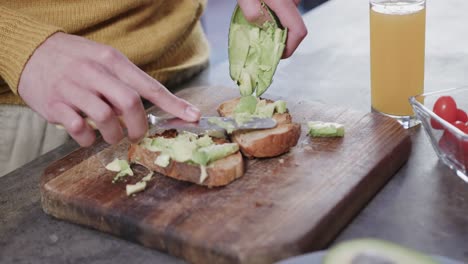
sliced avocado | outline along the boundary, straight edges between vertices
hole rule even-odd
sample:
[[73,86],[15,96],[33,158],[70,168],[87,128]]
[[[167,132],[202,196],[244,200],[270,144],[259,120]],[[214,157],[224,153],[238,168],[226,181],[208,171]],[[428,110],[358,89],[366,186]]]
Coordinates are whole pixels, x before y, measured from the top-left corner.
[[255,92],[257,97],[263,94],[271,84],[273,76],[284,51],[287,35],[287,29],[283,28],[275,14],[265,5],[264,6],[271,17],[271,21],[267,21],[261,26],[249,23],[245,18],[239,6],[235,7],[231,20],[229,34],[228,49],[230,73],[231,77],[239,86],[241,95],[250,95]]
[[150,181],[152,178],[154,174],[153,170],[152,172],[151,170],[146,176],[141,179],[141,181],[146,182]]
[[200,172],[201,170],[200,177],[200,184],[201,184],[205,181],[208,176],[207,169],[205,165],[200,165]]
[[240,79],[238,81],[238,85],[240,90],[240,94],[243,96],[247,96],[252,94],[254,91],[253,87],[252,86],[252,81],[250,75],[247,71],[241,69]]
[[186,141],[188,140],[177,140],[172,144],[171,149],[171,156],[175,161],[182,162],[190,161],[192,159],[192,155],[195,149],[197,149],[197,145],[196,142]]
[[260,100],[258,104],[257,105],[256,111],[254,115],[257,117],[260,117],[269,118],[273,116],[275,109],[275,104],[273,103],[267,103],[267,101],[265,100]]
[[159,166],[164,168],[167,167],[170,163],[170,155],[165,153],[161,153],[156,159],[153,163]]
[[145,190],[147,184],[146,181],[141,181],[134,184],[127,184],[126,187],[126,192],[127,196],[129,196],[138,192]]
[[251,120],[252,119],[257,107],[257,101],[258,101],[256,97],[252,95],[247,95],[249,96],[243,96],[239,101],[234,110],[234,117],[237,124],[240,125]]
[[105,166],[106,169],[114,172],[119,172],[121,169],[121,160],[120,160],[116,158],[114,160]]
[[286,102],[282,100],[279,100],[273,103],[269,103],[265,100],[260,100],[253,96],[243,96],[238,103],[235,108],[234,113],[234,117],[237,124],[240,125],[251,120],[251,119],[255,117],[266,118],[271,118],[276,112],[281,114],[287,112]]
[[257,105],[257,98],[254,96],[251,95],[247,96],[242,96],[239,101],[234,111],[236,113],[247,113],[251,114],[255,113],[255,112]]
[[169,150],[171,145],[174,143],[175,139],[173,138],[155,137],[157,138],[151,139],[147,138],[143,139],[141,144],[146,148],[151,151],[156,152],[164,152]]
[[333,264],[338,263],[342,264],[365,263],[401,264],[411,263],[426,264],[436,264],[437,262],[428,256],[414,250],[389,242],[376,239],[356,239],[341,243],[331,248],[324,257],[323,264]]
[[113,181],[114,182],[125,176],[130,175],[128,176],[133,176],[134,174],[129,164],[126,160],[122,160],[115,158],[111,163],[107,164],[105,168],[111,171],[118,172],[114,178]]
[[206,147],[210,145],[213,145],[214,143],[211,137],[207,135],[205,135],[197,139],[197,145],[200,147]]
[[209,157],[207,153],[206,152],[196,151],[193,154],[192,158],[192,162],[196,164],[205,165],[207,165],[209,161]]
[[239,147],[237,143],[227,143],[223,144],[219,144],[201,148],[196,151],[193,156],[193,161],[198,164],[205,165],[228,156],[238,151]]
[[205,152],[208,156],[210,162],[215,161],[230,155],[238,151],[239,147],[237,143],[226,143],[224,144],[212,145],[207,147],[201,148],[197,151],[201,152]]
[[345,132],[344,126],[341,124],[330,122],[314,121],[310,121],[307,123],[309,131],[308,134],[313,137],[343,137]]
[[[125,160],[119,160],[120,172],[127,172],[129,170],[131,171],[129,163]],[[133,172],[131,172],[127,174],[132,175],[133,175]]]
[[282,114],[286,112],[287,111],[286,102],[282,100],[278,100],[274,102],[275,108],[275,112],[280,113],[278,114]]
[[176,138],[168,138],[158,137],[151,140],[143,140],[142,145],[153,151],[161,152],[153,163],[161,167],[167,167],[170,163],[170,159],[180,162],[187,162],[192,164],[207,165],[212,162],[230,155],[236,152],[239,148],[236,143],[228,143],[215,145],[210,136],[206,135],[202,137],[199,137],[195,134],[187,132],[179,134]]

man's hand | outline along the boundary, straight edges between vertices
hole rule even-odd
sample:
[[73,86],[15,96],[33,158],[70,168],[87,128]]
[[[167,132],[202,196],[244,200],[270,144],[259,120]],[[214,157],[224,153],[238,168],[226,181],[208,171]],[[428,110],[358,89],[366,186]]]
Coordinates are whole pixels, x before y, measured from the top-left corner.
[[56,33],[46,40],[34,53],[26,65],[21,76],[18,91],[20,95],[27,104],[51,123],[62,124],[70,135],[82,146],[89,146],[95,141],[95,131],[84,121],[83,114],[95,122],[105,141],[111,144],[117,143],[124,137],[123,130],[117,116],[121,116],[127,128],[128,138],[135,143],[144,136],[148,128],[146,114],[140,96],[144,97],[162,109],[176,116],[189,121],[197,121],[200,116],[200,111],[189,103],[171,94],[165,87],[142,71],[119,52],[111,47],[96,43],[81,37],[74,36],[63,33]]
[[[263,2],[272,10],[276,13],[282,25],[288,29],[288,35],[285,50],[283,54],[283,58],[287,58],[291,56],[307,34],[307,29],[299,12],[297,6],[300,2],[300,0],[264,0]],[[261,0],[238,0],[238,3],[248,21],[252,23],[261,23],[265,21],[264,13],[261,4]]]

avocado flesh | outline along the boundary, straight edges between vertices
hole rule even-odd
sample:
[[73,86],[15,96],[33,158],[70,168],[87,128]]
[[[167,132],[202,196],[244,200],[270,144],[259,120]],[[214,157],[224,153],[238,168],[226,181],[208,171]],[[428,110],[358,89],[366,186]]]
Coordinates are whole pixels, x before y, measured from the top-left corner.
[[208,163],[218,160],[235,153],[240,149],[237,143],[226,143],[222,144],[213,145],[201,148],[196,151],[193,155],[193,161],[198,164],[206,166]]
[[423,264],[433,264],[437,263],[430,257],[411,249],[390,242],[374,239],[356,239],[341,243],[331,248],[327,253],[323,261],[324,264],[333,264],[337,263],[346,264],[351,264],[360,263],[365,264],[369,263],[378,264],[404,264],[408,263]]
[[313,137],[343,137],[345,132],[344,126],[341,124],[329,122],[315,121],[310,121],[307,123],[309,131],[308,134]]
[[165,153],[161,153],[156,159],[153,163],[159,166],[164,168],[168,166],[170,163],[170,155],[169,155]]
[[273,17],[273,21],[267,21],[261,27],[247,22],[240,8],[236,5],[232,18],[229,33],[229,43],[228,48],[230,72],[231,78],[238,84],[241,95],[245,96],[255,93],[257,97],[261,96],[271,84],[273,76],[283,53],[287,36],[287,30],[280,28],[281,26],[272,12],[268,10]]
[[247,96],[242,96],[239,101],[234,111],[236,113],[245,113],[254,114],[257,107],[257,103],[258,101],[256,97],[254,96],[249,95]]
[[275,111],[280,114],[282,114],[286,112],[287,111],[286,102],[282,100],[279,100],[274,103],[275,105]]
[[155,160],[155,164],[162,167],[167,167],[171,159],[179,162],[188,162],[200,165],[207,165],[212,162],[230,155],[238,151],[238,145],[235,143],[215,144],[209,136],[198,137],[197,135],[186,132],[178,135],[174,138],[157,137],[152,139],[146,137],[141,144],[147,149],[154,152],[160,152],[160,156]]
[[282,100],[279,100],[273,103],[270,103],[265,100],[258,99],[254,96],[250,95],[251,96],[243,96],[240,100],[234,111],[234,116],[236,123],[240,125],[246,122],[249,122],[252,118],[256,117],[261,118],[272,118],[275,113],[283,114],[287,111],[286,102]]
[[121,160],[116,158],[111,162],[105,166],[106,169],[114,172],[118,172],[115,177],[114,176],[113,182],[115,182],[128,175],[133,176],[134,174],[130,166],[126,160]]

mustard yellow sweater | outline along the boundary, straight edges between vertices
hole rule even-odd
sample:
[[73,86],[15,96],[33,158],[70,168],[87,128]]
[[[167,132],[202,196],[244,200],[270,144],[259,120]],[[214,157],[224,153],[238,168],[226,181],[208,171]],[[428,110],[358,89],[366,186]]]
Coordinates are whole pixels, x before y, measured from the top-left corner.
[[202,70],[208,63],[209,50],[199,20],[207,0],[69,0],[0,0],[0,104],[23,104],[17,93],[19,78],[26,63],[37,47],[51,35],[59,31],[82,36],[95,41],[109,45],[119,50],[138,66],[159,81],[166,85],[176,84],[188,78]]

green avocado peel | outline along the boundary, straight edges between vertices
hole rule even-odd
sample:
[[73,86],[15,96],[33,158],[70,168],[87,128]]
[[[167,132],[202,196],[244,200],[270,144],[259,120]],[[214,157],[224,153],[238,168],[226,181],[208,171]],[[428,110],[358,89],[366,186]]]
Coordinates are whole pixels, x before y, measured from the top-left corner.
[[234,10],[231,20],[229,35],[229,41],[228,50],[230,75],[239,87],[240,92],[242,96],[246,96],[254,94],[258,97],[264,93],[272,83],[273,77],[284,50],[287,36],[287,30],[282,27],[277,17],[267,6],[263,4],[269,14],[272,18],[272,21],[267,21],[261,27],[250,23],[249,24],[238,5]]

